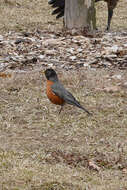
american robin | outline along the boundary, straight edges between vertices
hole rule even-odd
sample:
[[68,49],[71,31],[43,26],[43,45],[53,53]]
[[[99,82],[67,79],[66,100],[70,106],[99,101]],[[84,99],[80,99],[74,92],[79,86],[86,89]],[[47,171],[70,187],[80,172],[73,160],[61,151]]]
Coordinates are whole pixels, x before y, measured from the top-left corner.
[[60,113],[65,103],[67,103],[78,107],[79,108],[80,108],[89,114],[92,114],[82,106],[80,104],[69,91],[68,92],[60,82],[55,71],[51,68],[49,69],[48,69],[44,72],[47,80],[47,83],[46,92],[49,99],[52,103],[57,105],[61,105],[61,108],[59,113]]

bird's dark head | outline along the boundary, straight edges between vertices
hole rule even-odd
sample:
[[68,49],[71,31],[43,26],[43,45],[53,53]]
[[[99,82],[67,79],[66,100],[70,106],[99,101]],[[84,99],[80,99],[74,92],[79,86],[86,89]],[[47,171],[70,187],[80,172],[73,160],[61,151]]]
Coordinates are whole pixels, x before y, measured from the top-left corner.
[[50,69],[46,69],[45,72],[44,72],[47,79],[48,80],[54,81],[52,82],[58,81],[58,78],[56,73],[51,67]]

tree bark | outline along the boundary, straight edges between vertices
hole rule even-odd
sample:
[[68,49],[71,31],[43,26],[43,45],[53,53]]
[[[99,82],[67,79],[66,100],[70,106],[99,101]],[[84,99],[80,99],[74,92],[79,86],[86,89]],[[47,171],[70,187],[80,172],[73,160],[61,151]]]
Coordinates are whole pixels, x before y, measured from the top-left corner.
[[96,29],[96,14],[94,4],[94,0],[65,0],[65,16],[64,14],[65,27],[68,29],[82,29],[86,28],[90,30]]

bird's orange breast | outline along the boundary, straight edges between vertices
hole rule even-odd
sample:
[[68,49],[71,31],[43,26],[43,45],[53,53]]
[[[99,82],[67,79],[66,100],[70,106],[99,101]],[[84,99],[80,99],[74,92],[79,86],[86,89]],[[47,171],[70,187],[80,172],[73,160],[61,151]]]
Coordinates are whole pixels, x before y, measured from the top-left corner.
[[53,84],[53,82],[48,80],[47,79],[47,83],[46,92],[47,96],[51,102],[58,105],[62,105],[64,102],[65,101],[58,96],[53,93],[51,87]]

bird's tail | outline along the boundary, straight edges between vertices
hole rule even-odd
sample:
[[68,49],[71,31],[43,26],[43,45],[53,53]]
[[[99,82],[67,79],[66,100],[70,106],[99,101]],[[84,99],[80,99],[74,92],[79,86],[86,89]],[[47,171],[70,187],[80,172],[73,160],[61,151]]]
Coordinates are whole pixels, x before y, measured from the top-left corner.
[[92,115],[92,113],[90,113],[87,109],[82,106],[81,105],[77,100],[75,103],[75,104],[77,107],[85,111],[87,114]]
[[92,113],[90,113],[87,109],[80,105],[80,107],[78,108],[80,108],[90,115],[92,115]]

